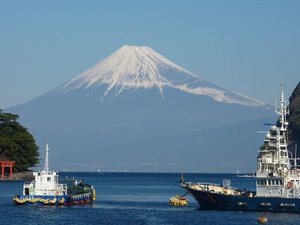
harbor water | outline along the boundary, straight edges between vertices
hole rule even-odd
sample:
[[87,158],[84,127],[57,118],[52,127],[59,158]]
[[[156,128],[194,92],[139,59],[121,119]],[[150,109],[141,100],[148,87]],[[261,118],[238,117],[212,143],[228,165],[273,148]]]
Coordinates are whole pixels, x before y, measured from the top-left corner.
[[[201,210],[192,196],[187,195],[190,204],[186,207],[175,207],[168,205],[169,198],[178,194],[185,194],[184,190],[180,188],[179,184],[180,174],[170,173],[77,173],[58,173],[62,179],[66,177],[71,178],[81,179],[95,187],[97,191],[97,198],[96,202],[90,205],[79,205],[67,207],[45,206],[17,206],[12,203],[13,195],[22,193],[23,181],[0,181],[0,224],[23,224],[39,225],[66,224],[103,224],[108,225],[112,224],[121,225],[135,224],[133,225],[154,224],[164,225],[173,224],[186,224],[193,225],[208,224],[246,225],[258,224],[258,218],[264,216],[268,218],[268,224],[285,225],[299,224],[300,220],[300,214],[284,213],[242,212],[234,211],[209,211]],[[185,174],[183,178],[187,181],[194,181],[209,182],[221,184],[225,178],[231,180],[231,185],[242,189],[255,190],[255,180],[251,177],[240,177],[235,174]]]

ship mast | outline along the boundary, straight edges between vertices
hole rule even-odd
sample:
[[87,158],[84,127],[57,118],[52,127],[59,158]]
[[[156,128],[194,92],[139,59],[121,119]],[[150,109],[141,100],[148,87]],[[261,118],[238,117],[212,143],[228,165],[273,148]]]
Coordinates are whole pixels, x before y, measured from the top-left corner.
[[276,114],[278,114],[278,120],[277,124],[272,125],[266,135],[264,140],[264,144],[261,148],[259,154],[257,158],[256,182],[256,190],[257,196],[286,196],[291,192],[287,192],[284,187],[286,187],[291,175],[290,172],[291,167],[290,158],[288,154],[287,131],[288,126],[287,117],[288,111],[284,91],[284,86],[282,83],[280,86],[281,92],[279,104],[275,109]]
[[286,117],[287,114],[289,113],[287,109],[284,93],[285,88],[284,84],[282,84],[280,85],[281,91],[281,96],[279,109],[276,109],[276,112],[279,116],[280,114],[281,131],[286,131],[287,129],[288,123]]
[[49,147],[47,142],[46,147],[46,155],[45,162],[44,171],[48,173],[49,171],[48,157],[49,153]]
[[277,143],[279,152],[279,158],[281,162],[281,163],[285,164],[289,169],[290,167],[287,146],[287,128],[288,124],[287,119],[288,110],[287,109],[286,102],[284,94],[285,87],[284,84],[282,84],[280,85],[281,91],[281,96],[279,109],[276,110],[276,112],[279,116],[279,122],[281,126],[279,128],[279,135],[277,135]]
[[279,116],[277,125],[272,125],[267,133],[266,137],[264,141],[264,146],[260,151],[259,155],[257,159],[257,177],[275,176],[279,175],[280,176],[285,176],[290,168],[291,167],[289,159],[288,151],[287,146],[287,126],[288,128],[287,116],[288,112],[284,92],[284,85],[282,84],[280,85],[281,93],[280,102],[278,107],[276,107],[275,111]]
[[297,167],[297,143],[295,144],[295,148],[294,161],[294,168],[296,171]]

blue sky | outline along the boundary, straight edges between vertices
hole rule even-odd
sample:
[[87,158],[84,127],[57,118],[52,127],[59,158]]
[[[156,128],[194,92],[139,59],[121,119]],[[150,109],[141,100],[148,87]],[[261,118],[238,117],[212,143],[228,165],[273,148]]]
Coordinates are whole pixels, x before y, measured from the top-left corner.
[[300,1],[284,0],[280,1],[272,0],[225,0],[209,0],[205,1],[197,0],[101,0],[61,0],[54,1],[12,0],[8,1],[0,0],[0,108],[6,108],[32,99],[64,83],[106,57],[125,44],[149,46],[175,63],[208,80],[229,89],[264,101],[273,104],[283,77],[289,96],[300,80]]

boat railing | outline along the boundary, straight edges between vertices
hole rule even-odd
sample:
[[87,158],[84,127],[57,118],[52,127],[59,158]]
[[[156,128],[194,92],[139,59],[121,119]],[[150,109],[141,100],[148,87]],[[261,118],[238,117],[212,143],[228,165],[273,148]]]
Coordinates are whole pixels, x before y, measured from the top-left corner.
[[220,184],[211,183],[201,182],[185,182],[183,183],[189,186],[196,185],[200,185],[198,186],[202,185],[213,186],[218,186],[222,187],[222,185]]
[[58,186],[58,190],[61,191],[67,191],[67,185],[65,184],[59,184]]
[[204,185],[213,186],[217,186],[222,187],[222,184],[210,183],[202,182],[198,182],[194,184],[199,185]]
[[191,183],[193,182],[189,183],[189,186],[198,186],[202,187],[200,186],[211,187],[218,187],[226,189],[236,190],[240,190],[240,189],[229,186],[227,186],[227,187],[221,184],[211,183],[201,182]]
[[289,172],[290,175],[293,176],[300,177],[300,169],[298,168],[293,168],[295,169],[291,169]]
[[31,182],[27,181],[29,182],[24,182],[23,185],[25,187],[35,186],[35,182]]

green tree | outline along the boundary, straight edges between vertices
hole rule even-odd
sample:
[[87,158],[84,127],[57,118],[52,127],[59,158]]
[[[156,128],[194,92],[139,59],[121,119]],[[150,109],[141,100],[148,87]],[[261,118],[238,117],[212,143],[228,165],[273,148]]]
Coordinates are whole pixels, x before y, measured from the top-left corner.
[[20,117],[18,115],[9,113],[4,113],[0,109],[0,160],[15,160],[15,166],[14,168],[16,172],[20,172],[28,170],[28,168],[36,165],[39,161],[39,155],[38,148],[33,137],[26,128],[19,124],[16,120]]
[[299,82],[289,99],[289,114],[288,118],[289,126],[290,131],[289,136],[291,142],[300,144],[300,82]]

